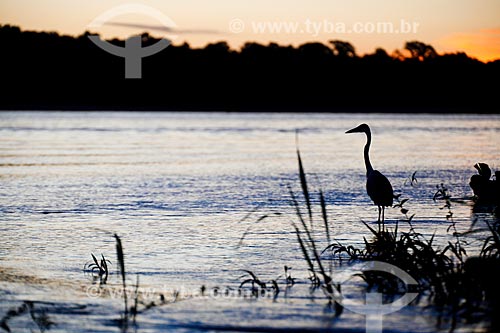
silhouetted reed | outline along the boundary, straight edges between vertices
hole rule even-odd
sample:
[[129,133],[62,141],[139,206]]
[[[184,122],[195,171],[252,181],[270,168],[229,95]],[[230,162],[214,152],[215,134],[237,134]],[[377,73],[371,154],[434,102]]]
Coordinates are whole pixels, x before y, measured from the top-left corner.
[[[439,311],[438,325],[448,324],[451,332],[462,322],[469,323],[482,319],[490,320],[493,327],[498,327],[493,314],[499,309],[498,300],[500,296],[498,280],[500,276],[500,243],[499,222],[493,225],[486,221],[490,234],[485,240],[479,257],[467,257],[466,242],[462,239],[463,235],[457,232],[455,220],[453,220],[452,199],[447,188],[442,183],[433,197],[434,201],[443,200],[444,204],[440,209],[446,210],[445,219],[451,224],[446,228],[455,237],[455,242],[450,241],[442,248],[434,244],[434,235],[428,239],[422,234],[417,232],[412,224],[415,214],[409,214],[409,209],[405,207],[409,199],[400,199],[399,195],[395,196],[396,200],[395,208],[399,208],[404,218],[396,222],[393,229],[376,230],[367,223],[362,221],[373,236],[370,240],[364,239],[364,247],[345,246],[336,241],[326,247],[323,252],[330,251],[334,260],[363,261],[376,260],[393,264],[405,271],[419,282],[420,299],[425,296],[427,303]],[[370,288],[375,285],[385,293],[396,294],[402,292],[401,286],[390,277],[363,273],[362,276]],[[408,231],[401,231],[401,222],[409,226]],[[492,332],[497,328],[491,328]]]
[[293,268],[286,265],[284,267],[285,277],[285,281],[287,289],[288,288],[292,287],[295,283],[295,278],[292,277],[291,270]]
[[[296,196],[292,189],[289,186],[289,194],[299,223],[291,221],[293,227],[295,231],[296,237],[304,258],[308,266],[310,274],[310,279],[313,287],[316,288],[321,286],[329,298],[329,306],[334,307],[336,316],[340,316],[344,308],[338,303],[334,301],[334,297],[340,294],[341,290],[340,284],[333,281],[330,273],[325,268],[325,264],[318,249],[316,240],[312,232],[314,224],[313,213],[311,202],[311,198],[308,186],[306,175],[299,150],[297,146],[297,154],[299,173],[299,178],[303,197],[306,205],[307,213],[309,220],[309,227],[305,220]],[[327,217],[326,204],[322,191],[320,191],[319,200],[321,208],[321,217],[327,238],[330,239],[330,230]]]
[[136,321],[136,317],[138,313],[139,294],[139,275],[137,275],[136,278],[136,283],[134,291],[134,303],[132,307],[131,306],[131,311],[133,318],[133,322],[135,325]]
[[485,221],[491,233],[491,235],[486,238],[483,245],[480,255],[484,258],[489,258],[500,259],[500,222],[493,225],[486,221]]
[[124,313],[121,321],[123,330],[126,330],[128,326],[128,313],[129,315],[128,304],[126,286],[126,279],[125,262],[123,248],[122,244],[121,239],[117,234],[113,234],[116,242],[116,246],[117,258],[118,266],[122,282],[123,292],[124,309]]
[[[312,285],[322,286],[328,296],[341,292],[340,284],[335,284],[325,268],[328,262],[322,255],[328,252],[332,254],[329,260],[335,260],[340,266],[345,259],[350,262],[379,261],[397,266],[418,281],[418,288],[412,291],[420,293],[417,302],[425,299],[427,304],[439,311],[438,325],[447,324],[452,332],[462,323],[469,323],[474,320],[491,320],[493,332],[498,326],[493,313],[499,309],[500,287],[498,280],[500,276],[500,223],[492,224],[486,221],[490,235],[485,238],[479,257],[468,257],[466,248],[467,244],[457,229],[452,206],[453,199],[447,187],[443,184],[439,185],[433,197],[434,202],[444,202],[440,209],[445,210],[444,218],[449,224],[446,230],[456,239],[442,246],[435,245],[435,235],[427,237],[417,231],[413,223],[415,216],[407,206],[409,199],[403,199],[400,194],[395,196],[395,203],[393,207],[400,210],[402,217],[392,227],[374,228],[364,221],[361,221],[371,234],[370,238],[363,237],[364,246],[343,245],[332,237],[329,226],[324,195],[319,190],[319,199],[322,223],[329,245],[320,252],[313,231],[315,215],[312,206],[311,193],[308,187],[307,178],[299,150],[297,149],[299,179],[305,208],[301,208],[298,197],[289,186],[290,198],[298,221],[292,223],[298,243],[309,270]],[[407,287],[403,285],[399,279],[388,274],[365,272],[358,275],[365,280],[368,289],[375,288],[392,298],[405,292]],[[415,171],[406,183],[412,186],[417,186],[418,182]],[[343,308],[335,302],[338,307],[336,311],[337,315],[341,314]]]
[[[280,292],[280,289],[278,284],[277,279],[270,280],[268,283],[263,282],[262,280],[258,278],[256,274],[249,270],[242,270],[248,274],[242,276],[242,278],[248,275],[249,277],[240,283],[239,290],[241,294],[242,287],[243,289],[247,284],[251,285],[250,289],[252,297],[257,297],[266,295],[269,291],[273,293],[273,299],[277,298]],[[269,288],[268,284],[272,285]]]
[[99,279],[99,284],[101,285],[106,284],[108,278],[109,272],[107,263],[111,263],[111,262],[105,258],[103,254],[101,254],[101,259],[100,261],[95,257],[93,253],[91,253],[92,258],[94,262],[88,263],[87,262],[84,266],[84,272],[87,272],[91,274],[95,280]]
[[[5,316],[0,319],[0,327],[7,332],[13,332],[11,328],[8,323],[11,320],[15,318],[23,315],[28,314],[31,319],[37,326],[41,333],[51,329],[55,324],[49,316],[48,314],[48,310],[42,306],[43,307],[34,307],[38,303],[45,303],[43,302],[29,301],[25,301],[18,307],[12,308],[7,312]],[[45,304],[51,304],[50,302]]]
[[[117,261],[121,287],[121,294],[123,301],[123,311],[118,322],[120,328],[123,332],[127,332],[129,329],[130,320],[135,326],[139,314],[156,307],[178,301],[180,299],[180,295],[178,291],[173,291],[173,301],[167,301],[165,295],[161,293],[146,292],[148,296],[154,295],[155,299],[151,301],[146,300],[140,290],[139,275],[136,276],[136,281],[133,290],[128,290],[126,278],[125,254],[121,238],[116,234],[112,234],[115,240]],[[108,277],[108,263],[111,263],[103,255],[100,263],[92,253],[93,263],[85,264],[85,268],[91,272],[96,272],[99,276]],[[133,299],[133,304],[129,307],[128,302],[128,292],[131,292]]]

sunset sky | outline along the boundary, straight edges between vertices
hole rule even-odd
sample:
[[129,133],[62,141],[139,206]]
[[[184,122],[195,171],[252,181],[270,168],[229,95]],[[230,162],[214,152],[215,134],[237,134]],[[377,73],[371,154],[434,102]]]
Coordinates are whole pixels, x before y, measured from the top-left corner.
[[[26,30],[56,31],[63,34],[78,35],[89,29],[90,23],[102,13],[119,5],[134,3],[149,6],[160,12],[176,25],[175,45],[186,41],[197,48],[208,43],[224,40],[237,49],[246,41],[255,41],[263,43],[273,42],[297,45],[310,41],[326,42],[333,39],[339,39],[351,42],[359,54],[368,53],[381,46],[390,53],[396,49],[402,49],[405,41],[418,40],[432,45],[440,52],[464,51],[469,55],[486,61],[500,58],[500,0],[422,0],[418,1],[392,0],[215,0],[153,0],[143,1],[97,0],[0,0],[0,24],[17,25]],[[143,14],[128,14],[116,17],[97,28],[90,29],[107,38],[114,37],[122,38],[148,30],[153,36],[173,38],[160,28],[162,23]],[[378,25],[382,30],[376,31]]]

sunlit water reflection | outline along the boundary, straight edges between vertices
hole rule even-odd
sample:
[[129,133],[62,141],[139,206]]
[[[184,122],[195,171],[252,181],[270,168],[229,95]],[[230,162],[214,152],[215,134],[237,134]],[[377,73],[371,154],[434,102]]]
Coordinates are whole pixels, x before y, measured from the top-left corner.
[[[469,230],[471,223],[471,192],[468,182],[476,162],[487,162],[493,170],[499,170],[500,120],[499,115],[471,116],[344,114],[123,113],[70,113],[2,112],[0,118],[0,266],[22,275],[38,277],[42,281],[0,281],[1,315],[10,307],[20,305],[19,300],[47,300],[93,305],[84,316],[55,314],[58,325],[51,329],[78,331],[117,331],[116,325],[109,322],[121,309],[121,300],[106,298],[89,298],[84,289],[92,284],[82,271],[83,265],[91,259],[90,253],[103,254],[116,266],[114,232],[121,236],[126,254],[126,267],[131,283],[139,274],[141,286],[171,294],[175,290],[198,292],[200,287],[238,288],[244,269],[251,270],[266,280],[284,278],[283,265],[293,266],[293,275],[301,283],[290,291],[289,298],[250,300],[196,297],[143,314],[139,332],[156,332],[166,328],[191,330],[233,326],[279,328],[364,328],[364,316],[347,312],[338,321],[323,312],[325,303],[321,292],[314,294],[320,299],[313,302],[309,298],[307,270],[291,226],[296,217],[290,203],[288,186],[299,193],[295,140],[295,129],[299,130],[300,149],[316,205],[319,187],[325,192],[333,236],[342,243],[359,246],[369,233],[361,221],[375,221],[378,212],[366,195],[363,158],[364,134],[344,135],[345,131],[363,122],[369,123],[373,131],[372,164],[390,179],[395,190],[410,199],[406,205],[414,217],[415,229],[429,236],[435,233],[438,244],[446,244],[450,237],[442,203],[431,200],[438,184],[445,183],[454,198],[464,199],[463,203],[455,202],[452,208],[459,231]],[[407,331],[401,320],[414,320],[414,330],[428,331],[434,329],[432,321],[415,315],[410,306],[387,319],[384,327],[398,331]],[[389,209],[387,215],[389,226],[403,216],[397,209]],[[316,229],[321,246],[327,245],[319,224]],[[412,187],[407,180],[416,170],[418,185]],[[473,250],[480,246],[480,240],[476,237],[468,240]],[[113,282],[120,282],[116,273],[109,278]],[[271,216],[256,224],[261,215]],[[20,328],[28,323],[19,321]]]

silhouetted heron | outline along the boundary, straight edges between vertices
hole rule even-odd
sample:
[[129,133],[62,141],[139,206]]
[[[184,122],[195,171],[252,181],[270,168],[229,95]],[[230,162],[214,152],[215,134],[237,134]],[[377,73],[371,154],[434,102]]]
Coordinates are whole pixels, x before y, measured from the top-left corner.
[[366,144],[364,148],[364,160],[366,168],[366,175],[367,179],[366,186],[367,192],[374,204],[378,206],[378,222],[382,221],[383,224],[385,213],[385,207],[393,205],[393,190],[390,182],[383,174],[376,170],[374,170],[370,162],[369,153],[371,142],[371,132],[370,127],[366,124],[362,124],[357,127],[347,131],[346,134],[351,133],[365,133],[367,138]]
[[492,172],[489,166],[485,163],[477,163],[473,166],[478,170],[478,175],[474,175],[470,178],[470,182],[469,184],[473,191],[477,203],[500,203],[500,172],[498,171],[495,172],[495,179],[490,180]]

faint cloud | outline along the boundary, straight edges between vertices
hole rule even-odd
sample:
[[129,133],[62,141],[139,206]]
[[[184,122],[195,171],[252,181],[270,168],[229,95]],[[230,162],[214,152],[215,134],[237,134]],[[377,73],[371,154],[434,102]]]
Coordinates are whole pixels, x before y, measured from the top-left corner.
[[462,51],[466,53],[470,56],[475,57],[484,62],[500,59],[500,28],[493,28],[491,29],[483,29],[475,32],[465,33],[458,33],[447,36],[437,41],[443,49],[451,52]]
[[159,25],[154,25],[134,23],[120,22],[105,22],[104,25],[121,27],[138,29],[158,31],[171,34],[222,34],[222,32],[216,30],[204,29],[181,29]]

